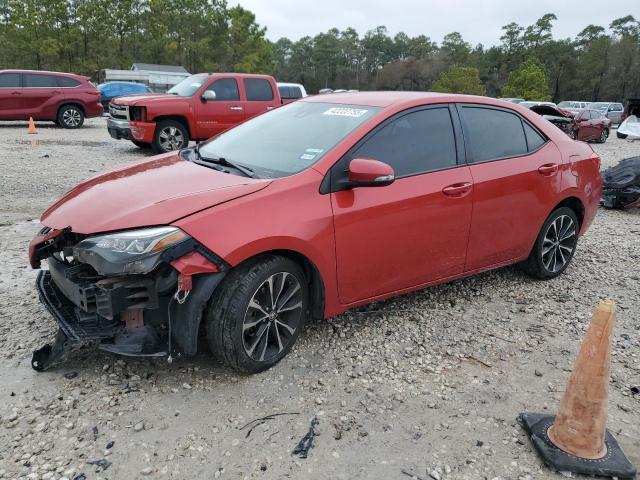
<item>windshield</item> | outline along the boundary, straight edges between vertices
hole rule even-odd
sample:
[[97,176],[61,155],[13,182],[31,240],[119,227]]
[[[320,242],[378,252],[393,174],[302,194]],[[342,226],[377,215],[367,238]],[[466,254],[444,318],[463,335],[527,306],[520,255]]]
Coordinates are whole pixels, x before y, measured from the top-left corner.
[[295,102],[261,115],[226,132],[202,146],[199,151],[202,157],[217,158],[221,157],[253,169],[261,178],[274,178],[287,176],[301,171],[315,163],[350,133],[380,110],[376,107],[353,105],[318,103]]
[[177,84],[167,91],[167,93],[177,95],[183,97],[189,97],[193,95],[203,84],[207,78],[206,76],[193,75],[183,80]]
[[598,102],[594,102],[596,103],[591,103],[590,108],[600,110],[605,110],[607,109],[609,104],[608,103]]

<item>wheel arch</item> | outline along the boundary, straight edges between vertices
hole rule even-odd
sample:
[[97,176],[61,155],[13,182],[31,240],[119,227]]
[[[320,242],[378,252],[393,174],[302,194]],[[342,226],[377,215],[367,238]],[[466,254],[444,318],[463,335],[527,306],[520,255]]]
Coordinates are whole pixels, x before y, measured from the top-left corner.
[[175,121],[179,123],[185,127],[189,136],[189,140],[193,138],[189,123],[186,117],[181,115],[161,115],[154,117],[153,121],[158,125],[160,122],[170,120]]
[[235,268],[248,262],[256,261],[261,257],[268,255],[278,255],[289,259],[293,261],[303,269],[309,283],[309,290],[311,307],[310,311],[312,319],[316,320],[320,320],[324,319],[325,294],[325,285],[320,271],[313,261],[303,254],[295,250],[287,249],[274,249],[260,252],[245,259],[233,267]]
[[566,207],[572,209],[578,218],[580,229],[582,226],[584,221],[585,215],[585,206],[582,200],[575,196],[570,196],[565,198],[552,208],[546,218],[554,211],[559,208]]
[[82,112],[85,117],[86,117],[86,111],[84,107],[81,102],[76,101],[72,100],[66,100],[62,102],[61,102],[56,111],[56,119],[57,119],[62,109],[63,108],[67,106],[74,106],[79,108]]

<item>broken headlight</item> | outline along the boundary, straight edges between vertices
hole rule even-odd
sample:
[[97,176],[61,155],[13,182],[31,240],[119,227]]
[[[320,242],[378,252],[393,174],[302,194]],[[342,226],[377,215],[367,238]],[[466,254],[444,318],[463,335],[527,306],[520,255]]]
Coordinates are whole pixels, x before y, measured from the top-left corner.
[[87,238],[78,243],[74,248],[74,256],[78,261],[89,264],[100,274],[106,275],[115,274],[144,274],[150,272],[160,263],[162,254],[167,249],[177,245],[191,238],[191,237],[178,228],[166,226],[124,231],[115,233]]

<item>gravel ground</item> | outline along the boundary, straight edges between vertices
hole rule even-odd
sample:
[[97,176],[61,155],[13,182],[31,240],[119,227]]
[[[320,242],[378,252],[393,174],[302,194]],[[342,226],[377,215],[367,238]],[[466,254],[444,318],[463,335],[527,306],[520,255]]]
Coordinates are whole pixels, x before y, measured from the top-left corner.
[[[426,479],[549,479],[558,477],[543,467],[515,419],[521,411],[555,412],[591,311],[598,298],[611,297],[619,304],[613,346],[608,425],[634,464],[640,464],[640,395],[634,393],[640,385],[640,211],[600,211],[590,231],[581,239],[573,264],[564,275],[550,282],[534,282],[514,268],[506,268],[390,300],[308,326],[290,355],[274,368],[257,376],[239,376],[215,363],[206,352],[188,361],[132,359],[82,351],[54,370],[38,374],[29,365],[32,350],[53,339],[55,324],[39,303],[33,285],[36,273],[27,266],[27,244],[38,228],[38,215],[69,188],[98,171],[141,158],[145,153],[126,142],[109,139],[103,119],[95,119],[74,133],[38,123],[39,135],[26,135],[26,124],[0,122],[0,183],[0,245],[3,255],[0,288],[0,478],[72,479],[82,473],[89,479],[156,478],[217,478],[398,479],[411,477]],[[603,145],[594,145],[606,167],[640,151],[640,144],[613,138]],[[305,460],[290,454],[316,416],[319,422],[313,448]],[[250,429],[242,427],[255,418],[282,413]]]

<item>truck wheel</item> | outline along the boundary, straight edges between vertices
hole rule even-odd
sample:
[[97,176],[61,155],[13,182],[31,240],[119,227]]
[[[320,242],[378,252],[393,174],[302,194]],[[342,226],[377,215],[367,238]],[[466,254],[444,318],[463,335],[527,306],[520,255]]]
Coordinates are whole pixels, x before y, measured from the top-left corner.
[[187,129],[179,122],[172,120],[167,120],[159,123],[156,128],[152,145],[152,148],[155,153],[164,153],[184,148],[188,146],[189,140],[189,135]]
[[151,144],[143,142],[135,141],[137,140],[131,140],[134,145],[142,149],[147,149],[151,148]]
[[75,105],[65,105],[58,110],[57,121],[58,125],[59,125],[66,129],[74,129],[78,128],[82,126],[84,121],[84,114],[81,108],[80,108]]
[[579,228],[579,221],[574,211],[567,207],[561,207],[552,212],[545,222],[538,236],[528,259],[521,264],[522,269],[531,276],[543,280],[554,278],[562,273],[567,268],[573,257],[577,245]]
[[228,366],[247,373],[256,373],[267,369],[279,362],[291,349],[303,328],[308,314],[309,302],[308,287],[304,272],[293,260],[280,256],[268,255],[242,265],[231,271],[217,290],[206,314],[207,339],[213,355]]

